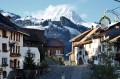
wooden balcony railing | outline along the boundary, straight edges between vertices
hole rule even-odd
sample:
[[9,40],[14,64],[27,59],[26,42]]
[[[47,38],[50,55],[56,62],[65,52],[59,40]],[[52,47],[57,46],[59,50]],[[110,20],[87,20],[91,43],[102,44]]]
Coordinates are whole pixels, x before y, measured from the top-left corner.
[[9,66],[7,65],[9,64],[5,63],[1,65],[3,66],[1,67],[4,67]]
[[10,57],[20,57],[22,55],[19,53],[10,53]]

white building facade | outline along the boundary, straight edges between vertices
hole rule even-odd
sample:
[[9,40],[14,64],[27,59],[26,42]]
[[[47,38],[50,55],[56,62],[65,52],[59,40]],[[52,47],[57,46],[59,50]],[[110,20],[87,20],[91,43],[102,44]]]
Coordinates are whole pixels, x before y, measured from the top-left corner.
[[0,64],[0,79],[6,79],[9,75],[10,71],[12,71],[16,69],[23,69],[23,65],[24,57],[27,52],[28,48],[29,48],[34,55],[35,56],[34,58],[36,59],[34,59],[36,63],[36,64],[40,62],[40,53],[37,47],[23,47],[23,35],[30,35],[26,33],[25,34],[24,30],[21,30],[23,29],[17,26],[11,22],[6,18],[2,15],[0,13],[0,61],[1,59]]
[[[113,41],[110,41],[116,38],[118,39],[120,36],[119,37],[120,33],[120,28],[119,29],[118,27],[120,27],[120,23],[120,22],[119,22],[115,24],[110,26],[109,29],[105,30],[101,29],[100,27],[91,29],[91,30],[86,31],[83,33],[77,36],[70,40],[71,43],[72,41],[72,50],[69,58],[71,57],[73,58],[69,59],[71,63],[71,65],[83,65],[91,63],[98,64],[103,63],[103,59],[102,61],[100,54],[101,56],[101,53],[107,52],[107,44],[109,44],[105,41],[110,40],[108,41],[114,43]],[[112,48],[112,52],[115,56],[116,53],[120,54],[118,53],[120,48],[119,47],[119,41],[116,42],[116,41],[115,39],[115,43],[117,43],[118,47],[117,45],[117,48],[116,45],[112,45],[111,50]],[[119,57],[118,57],[115,61],[114,58],[113,57],[112,62],[114,64],[119,62],[117,61],[116,60],[118,60],[119,60]],[[117,28],[116,27],[117,25]]]

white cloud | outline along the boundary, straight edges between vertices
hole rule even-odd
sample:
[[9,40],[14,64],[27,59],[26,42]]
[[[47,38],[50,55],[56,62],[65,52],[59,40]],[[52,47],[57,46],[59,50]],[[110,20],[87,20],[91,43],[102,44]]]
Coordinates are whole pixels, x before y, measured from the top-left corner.
[[85,13],[79,15],[81,16],[79,17],[84,18],[88,18],[88,15]]
[[43,11],[41,10],[35,12],[31,12],[31,15],[32,17],[40,19],[43,13]]

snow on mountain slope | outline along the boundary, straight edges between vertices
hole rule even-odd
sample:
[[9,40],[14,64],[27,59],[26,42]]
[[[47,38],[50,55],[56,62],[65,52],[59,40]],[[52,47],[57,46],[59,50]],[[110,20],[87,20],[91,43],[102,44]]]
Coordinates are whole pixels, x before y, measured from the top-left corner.
[[27,28],[34,29],[45,30],[47,28],[49,28],[49,26],[44,26],[46,27],[40,26],[26,26],[23,28]]
[[12,18],[11,19],[12,22],[19,18],[22,18],[18,15],[10,12],[5,12],[4,10],[0,9],[0,12],[3,16],[8,17],[8,16]]
[[72,36],[73,35],[77,35],[81,33],[76,29],[66,26],[63,26],[67,29],[68,29]]
[[76,24],[80,24],[82,21],[83,23],[83,21],[80,16],[76,13],[75,12],[71,7],[72,6],[66,5],[60,5],[56,6],[49,6],[46,10],[45,8],[45,12],[44,10],[42,14],[41,15],[40,13],[41,17],[37,17],[33,15],[32,16],[36,18],[43,19],[47,20],[45,19],[51,19],[53,21],[60,21],[60,17],[63,16],[69,19],[74,23]]
[[42,20],[34,18],[32,16],[29,16],[25,17],[19,18],[15,20],[16,22],[20,20],[23,21],[28,20],[35,23],[39,23],[43,21]]
[[94,28],[97,27],[98,24],[93,22],[86,22],[88,23],[83,22],[80,24],[89,28],[91,28],[93,25]]

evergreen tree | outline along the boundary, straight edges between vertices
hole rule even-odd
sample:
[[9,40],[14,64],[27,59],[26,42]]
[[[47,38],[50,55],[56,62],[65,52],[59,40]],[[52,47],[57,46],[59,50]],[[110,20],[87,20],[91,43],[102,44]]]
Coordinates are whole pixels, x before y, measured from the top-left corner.
[[43,46],[39,46],[41,47],[38,47],[40,54],[40,61],[45,61],[45,47]]
[[106,43],[107,43],[106,47],[106,51],[101,53],[101,58],[100,58],[102,62],[98,65],[96,65],[92,66],[92,70],[91,77],[93,79],[117,79],[118,78],[118,74],[116,72],[116,66],[114,65],[112,65],[112,63],[114,55],[112,49],[113,44],[107,41]]
[[26,54],[25,57],[23,64],[23,68],[26,69],[35,69],[36,65],[35,64],[33,54],[32,54],[30,49],[28,49]]

